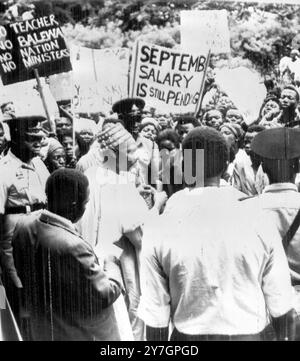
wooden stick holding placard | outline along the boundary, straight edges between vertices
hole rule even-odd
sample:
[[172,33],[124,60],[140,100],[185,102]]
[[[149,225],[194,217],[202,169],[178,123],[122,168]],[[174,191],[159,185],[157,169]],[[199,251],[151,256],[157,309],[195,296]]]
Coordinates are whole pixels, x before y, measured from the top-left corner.
[[134,90],[136,79],[136,70],[138,61],[137,61],[139,46],[139,42],[137,41],[136,45],[136,49],[134,61],[134,68],[133,77],[132,88],[131,97],[134,97]]
[[130,97],[130,64],[128,64],[127,80],[127,96]]
[[73,149],[73,155],[74,159],[76,157],[75,152],[76,139],[75,128],[74,120],[75,118],[75,112],[74,101],[74,97],[72,97],[71,100],[71,109],[72,126],[72,133]]
[[60,109],[68,119],[70,119],[72,123],[72,131],[73,149],[73,155],[75,158],[75,147],[76,141],[75,130],[75,126],[74,121],[76,113],[75,110],[74,102],[74,98],[72,98],[71,101],[71,107],[70,111],[72,112],[69,112],[61,106],[59,107]]
[[210,62],[211,51],[210,49],[207,56],[207,60],[205,65],[204,72],[202,80],[200,87],[199,96],[198,102],[197,102],[195,110],[194,117],[197,118],[199,114],[201,108],[204,95],[204,89],[206,78],[207,71],[209,62]]
[[35,68],[33,69],[36,80],[37,81],[38,89],[43,105],[46,115],[46,117],[50,125],[51,132],[55,133],[55,126],[52,120],[51,120],[47,105],[44,95],[42,85],[40,80],[39,73],[37,68]]

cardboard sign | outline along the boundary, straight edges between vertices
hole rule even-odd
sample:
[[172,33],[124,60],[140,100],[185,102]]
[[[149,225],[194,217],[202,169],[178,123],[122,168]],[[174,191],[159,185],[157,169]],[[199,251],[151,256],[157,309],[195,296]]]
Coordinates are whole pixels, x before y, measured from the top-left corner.
[[5,26],[0,26],[0,70],[3,84],[5,85],[25,81],[34,78],[33,68],[37,68],[40,76],[46,76],[72,70],[70,61],[69,52],[66,46],[63,34],[54,15],[50,15],[39,18],[13,23]]
[[228,25],[227,10],[206,10],[202,11],[198,10],[185,10],[180,12],[181,49],[183,50],[195,53],[202,52],[207,53],[210,49],[213,54],[224,53],[230,53],[230,34]]
[[[111,111],[112,104],[119,100],[128,96],[128,80],[129,58],[129,50],[124,48],[100,49],[92,49],[73,45],[71,48],[71,59],[73,70],[73,74],[74,84],[78,101],[78,111],[85,112],[89,112],[98,111],[107,112]],[[59,79],[59,75],[56,77]]]
[[215,80],[222,90],[226,92],[229,97],[238,109],[243,113],[246,118],[246,122],[251,122],[257,119],[262,103],[266,96],[266,89],[260,75],[257,71],[240,66],[236,68],[230,69],[226,67],[218,69],[216,69],[216,75]]
[[197,103],[199,98],[199,93],[207,59],[207,55],[203,53],[196,55],[188,53],[182,53],[178,51],[160,46],[152,45],[140,41],[136,46],[134,54],[136,54],[131,71],[131,96],[144,98],[147,106],[156,108],[158,111],[178,113],[194,112]]
[[53,96],[56,101],[61,101],[66,100],[73,99],[76,94],[76,90],[74,84],[73,76],[73,72],[66,72],[64,73],[56,74],[49,77],[49,87]]
[[[11,100],[14,104],[16,113],[16,116],[28,116],[33,114],[38,115],[45,116],[45,111],[41,99],[40,95],[37,88],[36,80],[32,79],[27,81],[4,86],[0,79],[0,104]],[[46,83],[44,78],[40,78],[43,88],[44,95],[46,100],[49,113],[51,117],[55,117],[59,115],[57,104],[50,91],[49,87]]]

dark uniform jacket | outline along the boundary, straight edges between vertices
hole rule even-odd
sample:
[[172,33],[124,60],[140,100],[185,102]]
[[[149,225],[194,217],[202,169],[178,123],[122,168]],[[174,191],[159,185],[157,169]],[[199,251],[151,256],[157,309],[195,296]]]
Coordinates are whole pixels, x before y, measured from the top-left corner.
[[113,263],[109,265],[106,274],[100,266],[92,248],[77,232],[74,225],[68,220],[48,211],[44,211],[38,216],[24,217],[17,225],[13,240],[13,252],[16,269],[23,286],[23,311],[29,314],[30,323],[29,332],[24,339],[37,340],[119,340],[112,304],[120,294],[121,290],[120,272],[118,266]]

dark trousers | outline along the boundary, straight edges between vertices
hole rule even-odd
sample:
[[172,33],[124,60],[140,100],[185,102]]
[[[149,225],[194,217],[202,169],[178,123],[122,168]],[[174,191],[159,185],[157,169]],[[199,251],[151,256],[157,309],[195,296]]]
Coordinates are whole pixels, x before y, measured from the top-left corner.
[[273,335],[272,331],[268,326],[265,330],[260,333],[256,334],[242,335],[190,335],[179,332],[175,327],[171,336],[170,341],[185,341],[189,342],[198,341],[269,341],[273,340]]

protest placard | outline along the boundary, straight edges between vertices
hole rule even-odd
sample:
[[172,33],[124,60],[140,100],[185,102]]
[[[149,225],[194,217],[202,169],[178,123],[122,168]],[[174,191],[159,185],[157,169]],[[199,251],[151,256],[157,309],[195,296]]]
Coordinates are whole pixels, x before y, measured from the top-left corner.
[[203,79],[207,56],[204,52],[197,55],[189,53],[184,53],[171,49],[142,42],[137,42],[134,52],[135,56],[131,71],[131,96],[144,98],[146,102],[147,106],[156,108],[159,111],[178,113],[194,112],[200,93],[200,87]]
[[[23,82],[16,83],[9,85],[4,86],[0,80],[0,104],[11,100],[14,104],[16,116],[27,116],[32,114],[45,116],[45,111],[41,100],[36,81],[34,79]],[[49,87],[46,82],[44,78],[41,78],[41,82],[43,87],[45,99],[46,99],[48,109],[51,117],[56,117],[59,113],[57,104],[55,100],[50,91]]]
[[104,112],[105,111],[110,111],[113,104],[117,101],[128,96],[128,82],[129,60],[130,53],[128,48],[113,48],[111,49],[102,49],[94,52],[96,66],[98,79],[98,91],[100,104]]
[[107,112],[111,111],[112,104],[117,101],[128,96],[128,80],[129,58],[129,49],[121,48],[93,49],[71,45],[71,59],[73,70],[74,85],[76,89],[76,93],[78,98],[78,110],[82,112],[102,111]]
[[0,27],[0,70],[2,81],[4,85],[25,81],[36,77],[33,70],[37,68],[39,76],[46,76],[72,70],[69,54],[62,31],[59,26],[59,24],[54,15],[50,15],[42,17],[14,23]]
[[73,99],[76,94],[76,89],[74,84],[73,73],[74,72],[64,72],[66,73],[61,73],[49,76],[48,78],[49,80],[49,86],[50,90],[53,95],[54,99],[59,102],[60,101],[68,100]]
[[251,123],[258,117],[261,106],[266,96],[266,89],[259,73],[255,70],[240,66],[232,69],[225,67],[214,70],[216,71],[215,81],[220,87],[229,97],[237,108],[244,114],[246,121]]
[[230,34],[228,24],[227,10],[184,10],[180,12],[180,23],[181,45],[181,50],[196,53],[202,52],[207,53],[210,49],[213,54],[226,53],[230,53]]

